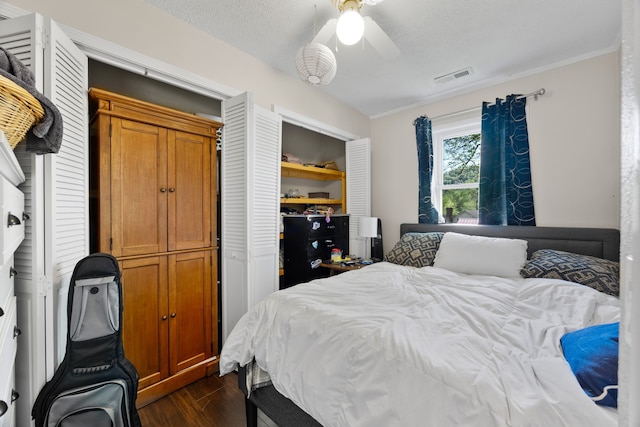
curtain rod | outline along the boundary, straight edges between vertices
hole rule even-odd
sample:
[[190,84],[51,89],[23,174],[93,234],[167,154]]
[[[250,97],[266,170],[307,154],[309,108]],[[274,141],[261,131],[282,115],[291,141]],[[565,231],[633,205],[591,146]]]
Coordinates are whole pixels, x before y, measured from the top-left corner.
[[[539,89],[539,90],[525,94],[516,96],[516,99],[521,99],[526,98],[533,97],[535,101],[537,101],[539,96],[545,95],[546,91],[544,88]],[[494,104],[487,104],[490,105],[496,105]]]
[[519,99],[524,98],[533,97],[535,101],[537,101],[539,96],[541,96],[545,94],[546,92],[545,88],[543,88],[539,89],[539,90],[522,95],[516,98]]
[[482,106],[475,106],[477,107],[466,108],[468,109],[460,110],[455,112],[447,113],[432,117],[430,120],[436,120],[440,119],[447,118],[472,112],[476,110],[481,110]]
[[[430,120],[436,120],[440,119],[447,118],[472,112],[476,110],[480,110],[482,107],[478,105],[477,107],[473,107],[451,113],[447,113],[432,117]],[[544,88],[539,89],[539,90],[522,95],[518,96],[517,99],[533,97],[536,102],[539,96],[545,95],[546,91]]]

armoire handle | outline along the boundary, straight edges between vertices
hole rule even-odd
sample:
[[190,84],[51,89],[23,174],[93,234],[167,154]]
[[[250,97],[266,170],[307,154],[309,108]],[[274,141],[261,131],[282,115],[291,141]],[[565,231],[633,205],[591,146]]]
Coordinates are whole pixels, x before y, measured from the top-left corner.
[[2,400],[1,402],[0,400],[0,417],[1,417],[7,412],[8,408],[8,406],[6,402]]
[[30,218],[30,216],[25,212],[23,212],[22,217],[23,221],[29,220]]
[[20,335],[21,335],[22,331],[16,326],[14,326],[14,332],[13,337],[14,339]]
[[10,268],[10,278],[15,276],[19,273],[18,272],[13,266],[11,267]]
[[176,191],[175,188],[169,188],[169,192],[173,193],[174,192]]
[[163,193],[164,193],[168,190],[167,189],[163,187],[164,188],[160,188],[160,192]]
[[162,320],[167,320],[167,316],[165,315],[163,315],[162,318]]
[[15,402],[20,396],[18,392],[16,390],[12,389],[11,399],[11,403]]
[[172,314],[171,312],[171,317],[174,318],[176,317],[176,313],[174,311]]
[[0,307],[0,317],[4,316],[5,313],[3,309]]

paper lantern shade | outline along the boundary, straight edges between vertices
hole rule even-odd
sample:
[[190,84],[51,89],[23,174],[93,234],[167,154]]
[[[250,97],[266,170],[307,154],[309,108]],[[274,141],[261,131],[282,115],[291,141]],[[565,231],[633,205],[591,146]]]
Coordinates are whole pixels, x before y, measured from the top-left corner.
[[299,75],[303,81],[310,85],[328,84],[334,78],[337,69],[337,65],[335,57],[333,53],[327,46],[317,43],[312,43],[300,48],[296,56],[296,67]]

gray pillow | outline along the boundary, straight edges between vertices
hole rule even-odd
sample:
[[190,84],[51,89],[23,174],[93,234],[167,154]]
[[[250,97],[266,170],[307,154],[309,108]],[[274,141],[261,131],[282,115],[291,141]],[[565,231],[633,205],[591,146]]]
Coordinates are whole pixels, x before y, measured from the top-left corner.
[[385,261],[401,265],[419,267],[432,266],[437,251],[444,233],[440,232],[430,232],[426,233],[405,233],[391,250],[384,257]]
[[560,279],[585,285],[607,294],[617,296],[619,295],[619,263],[595,257],[548,249],[543,249],[533,253],[531,258],[521,270],[521,275],[526,278],[547,278]]

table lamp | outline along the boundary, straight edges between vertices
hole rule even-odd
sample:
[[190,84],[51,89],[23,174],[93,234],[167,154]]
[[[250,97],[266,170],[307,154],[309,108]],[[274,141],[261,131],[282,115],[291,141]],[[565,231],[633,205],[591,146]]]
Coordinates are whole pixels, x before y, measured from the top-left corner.
[[366,248],[365,258],[369,258],[371,253],[370,251],[372,246],[370,242],[371,238],[379,238],[378,229],[378,217],[360,217],[358,224],[358,235],[367,239],[367,244]]

